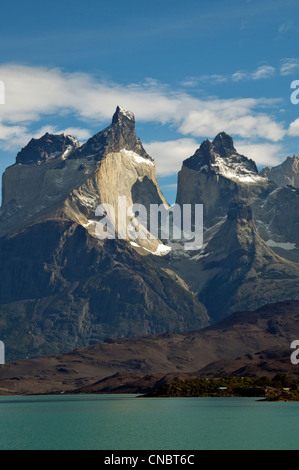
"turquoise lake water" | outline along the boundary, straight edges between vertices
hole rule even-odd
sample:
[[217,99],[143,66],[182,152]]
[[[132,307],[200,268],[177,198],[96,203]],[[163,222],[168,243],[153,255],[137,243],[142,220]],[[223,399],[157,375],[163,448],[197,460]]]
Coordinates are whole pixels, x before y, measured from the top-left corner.
[[274,450],[278,449],[293,450],[299,449],[298,425],[299,421],[299,403],[280,403],[262,402],[254,398],[138,398],[133,395],[88,395],[82,396],[0,397],[0,450],[167,450]]

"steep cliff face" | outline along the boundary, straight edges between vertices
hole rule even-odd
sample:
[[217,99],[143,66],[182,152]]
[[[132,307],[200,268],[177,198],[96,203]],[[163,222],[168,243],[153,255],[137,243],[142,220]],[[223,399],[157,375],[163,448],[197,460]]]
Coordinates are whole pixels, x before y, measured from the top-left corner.
[[289,261],[279,256],[266,244],[257,231],[251,208],[246,201],[238,199],[232,201],[229,208],[227,217],[219,229],[199,255],[195,255],[196,264],[193,269],[194,278],[192,286],[199,294],[214,321],[218,321],[232,311],[258,308],[267,303],[290,299],[299,299],[298,283],[299,275],[299,265]]
[[274,248],[285,247],[285,251],[291,251],[299,247],[299,190],[290,186],[277,187],[263,200],[258,199],[253,203],[253,208],[257,222],[258,230],[268,244],[269,243]]

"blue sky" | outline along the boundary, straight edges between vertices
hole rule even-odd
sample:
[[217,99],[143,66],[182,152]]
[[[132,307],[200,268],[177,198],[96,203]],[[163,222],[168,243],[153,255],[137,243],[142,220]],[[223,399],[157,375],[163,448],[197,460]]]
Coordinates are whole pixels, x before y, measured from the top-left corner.
[[224,129],[233,136],[238,150],[256,160],[259,167],[278,164],[289,155],[298,154],[299,124],[299,107],[290,103],[291,81],[299,79],[299,11],[298,0],[273,1],[263,0],[224,1],[188,0],[163,0],[147,2],[131,0],[110,2],[99,0],[75,1],[1,1],[0,51],[0,78],[6,85],[6,104],[0,106],[0,172],[14,162],[17,151],[33,137],[38,137],[47,132],[70,132],[81,141],[108,125],[117,103],[136,113],[136,130],[148,151],[156,160],[158,174],[163,191],[170,202],[174,201],[176,176],[183,160],[191,155],[205,138],[212,138]]

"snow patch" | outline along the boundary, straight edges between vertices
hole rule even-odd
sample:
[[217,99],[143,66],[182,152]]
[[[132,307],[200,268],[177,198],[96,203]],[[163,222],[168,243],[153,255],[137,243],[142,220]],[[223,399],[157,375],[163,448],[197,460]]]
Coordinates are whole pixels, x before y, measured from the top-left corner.
[[204,253],[206,254],[201,254],[195,255],[193,258],[192,256],[192,260],[196,260],[196,261],[207,257],[211,254],[209,253]]
[[65,160],[66,160],[69,155],[71,154],[74,149],[74,146],[69,145],[62,155],[62,159]]
[[155,251],[149,250],[149,249],[139,245],[135,242],[132,241],[130,242],[131,246],[132,246],[136,248],[141,248],[150,253],[156,256],[163,256],[167,254],[171,251],[172,251],[172,248],[167,246],[163,244],[159,244],[157,250]]
[[81,195],[77,195],[78,198],[82,204],[84,206],[88,208],[95,209],[95,208],[97,205],[97,198],[95,197],[88,197]]
[[144,250],[145,250],[156,256],[163,256],[167,254],[171,251],[172,251],[172,248],[165,245],[164,244],[160,244],[157,249],[156,251],[152,251],[144,247],[143,246]]
[[120,106],[119,107],[121,114],[122,114],[130,120],[134,120],[135,118],[133,113]]
[[88,223],[86,224],[84,224],[82,225],[86,228],[92,225],[97,223],[97,220],[88,220]]
[[155,166],[155,163],[148,159],[143,157],[132,151],[129,151],[125,149],[121,149],[120,153],[124,153],[127,157],[128,156],[134,160],[135,160],[136,163],[141,164],[148,164],[154,166]]
[[140,244],[139,246],[138,244],[134,242],[130,242],[130,244],[134,247],[140,248]]
[[218,155],[219,154],[214,154],[215,158],[215,163],[211,164],[211,168],[217,173],[229,179],[239,182],[254,184],[260,183],[265,181],[265,179],[243,165],[239,165],[241,163],[233,160],[237,157],[237,155],[233,155],[228,159],[225,160]]
[[285,250],[291,250],[296,249],[296,244],[292,243],[287,243],[289,242],[284,243],[280,242],[276,242],[272,240],[269,240],[265,243],[270,247],[274,247],[281,248]]

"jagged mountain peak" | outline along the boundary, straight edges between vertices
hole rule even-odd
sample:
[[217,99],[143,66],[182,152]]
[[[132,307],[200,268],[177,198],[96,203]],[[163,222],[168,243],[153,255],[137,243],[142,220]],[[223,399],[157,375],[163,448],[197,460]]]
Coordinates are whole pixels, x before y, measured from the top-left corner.
[[261,176],[266,177],[270,180],[273,181],[280,186],[290,185],[295,187],[299,187],[299,156],[294,155],[293,157],[287,157],[284,162],[274,167],[269,166],[264,168],[260,173]]
[[204,141],[194,155],[183,162],[183,166],[203,173],[220,175],[230,180],[233,180],[239,183],[254,183],[261,182],[265,179],[258,175],[258,170],[254,161],[238,153],[234,146],[234,143],[232,137],[224,132],[220,132],[212,142],[208,139]]
[[58,135],[47,133],[39,139],[34,138],[17,154],[16,161],[17,164],[30,165],[30,164],[39,163],[45,162],[51,158],[65,153],[65,157],[81,145],[79,143],[74,137],[68,135],[62,134]]
[[134,123],[134,128],[135,126],[135,118],[134,113],[118,105],[112,119],[112,124],[122,124],[123,126],[124,121],[126,124],[131,123],[129,124]]
[[92,157],[96,160],[99,161],[110,153],[117,153],[123,150],[134,152],[134,153],[143,158],[153,161],[153,160],[146,152],[141,142],[139,137],[136,136],[135,129],[135,117],[133,113],[119,106],[118,105],[113,116],[111,125],[109,126],[92,137],[79,149],[73,154],[71,158],[81,158]]
[[224,158],[229,156],[233,154],[234,153],[236,154],[237,152],[234,146],[233,138],[225,132],[222,132],[217,135],[213,141],[212,145],[213,145],[215,151]]

